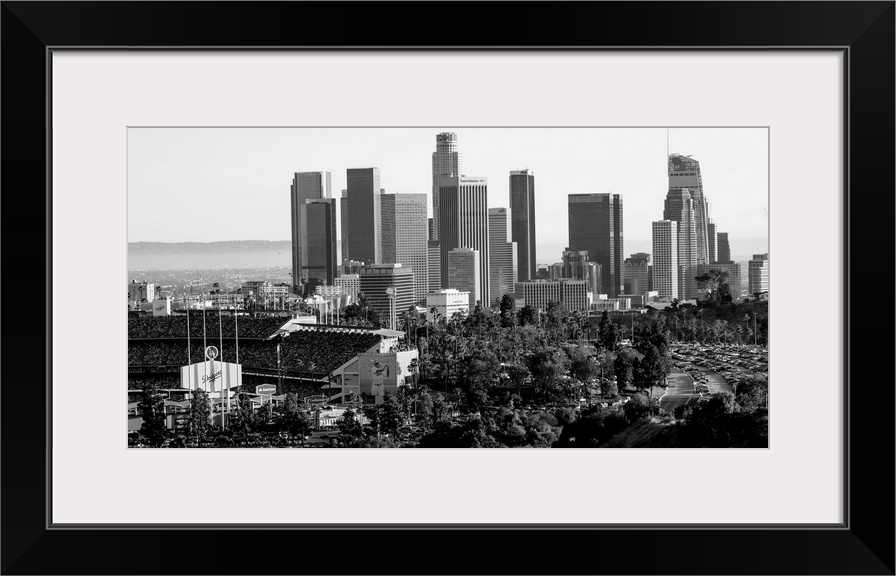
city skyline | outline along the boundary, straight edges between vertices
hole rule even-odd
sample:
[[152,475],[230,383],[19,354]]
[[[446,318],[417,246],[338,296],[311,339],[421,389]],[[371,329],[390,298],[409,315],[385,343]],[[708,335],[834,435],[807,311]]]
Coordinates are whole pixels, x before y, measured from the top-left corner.
[[[651,222],[662,218],[663,204],[669,188],[666,151],[667,137],[665,128],[390,128],[311,128],[221,129],[133,128],[129,130],[129,241],[208,242],[227,240],[282,240],[291,238],[290,218],[274,216],[290,208],[289,184],[297,172],[331,172],[333,197],[347,188],[346,175],[350,168],[379,168],[380,186],[388,193],[428,193],[427,210],[431,218],[435,142],[437,133],[457,132],[457,149],[463,157],[463,174],[489,178],[488,207],[510,207],[509,174],[527,168],[538,176],[536,196],[536,259],[539,263],[558,262],[568,242],[567,199],[570,193],[619,193],[625,204],[625,254],[651,250]],[[768,252],[768,197],[767,130],[763,128],[670,128],[668,152],[693,157],[700,162],[704,190],[712,202],[712,217],[719,229],[728,232],[734,255]],[[195,211],[201,211],[210,225],[196,226]]]

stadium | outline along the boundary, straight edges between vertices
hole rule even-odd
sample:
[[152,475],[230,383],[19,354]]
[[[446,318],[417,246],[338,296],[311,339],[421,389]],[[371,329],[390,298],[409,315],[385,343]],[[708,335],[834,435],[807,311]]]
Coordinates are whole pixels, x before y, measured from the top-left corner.
[[231,396],[240,393],[255,395],[257,385],[277,385],[277,400],[292,392],[301,400],[314,397],[326,404],[342,403],[349,393],[359,394],[368,403],[379,402],[370,393],[370,384],[365,389],[365,377],[358,372],[367,360],[378,367],[388,364],[393,367],[370,371],[372,375],[390,374],[394,386],[404,385],[410,378],[408,366],[418,353],[398,341],[405,333],[391,330],[301,323],[296,319],[262,314],[242,313],[237,317],[229,313],[192,311],[189,319],[185,316],[149,316],[128,318],[128,381],[129,403],[137,402],[144,385],[150,384],[166,392],[170,403],[187,400],[192,392],[183,385],[181,368],[204,361],[204,345],[220,348],[217,362],[234,363],[241,365],[240,385],[230,389]]

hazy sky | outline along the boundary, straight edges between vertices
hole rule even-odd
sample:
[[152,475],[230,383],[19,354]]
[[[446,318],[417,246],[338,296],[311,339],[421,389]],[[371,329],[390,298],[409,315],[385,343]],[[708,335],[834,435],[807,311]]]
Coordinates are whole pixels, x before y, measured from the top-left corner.
[[[378,166],[386,193],[432,193],[431,159],[437,132],[456,132],[465,175],[488,177],[489,207],[509,206],[509,171],[528,167],[535,173],[537,258],[539,264],[560,261],[560,252],[568,243],[567,194],[612,192],[623,196],[625,254],[651,250],[651,222],[661,219],[668,182],[666,168],[667,134],[666,128],[429,128],[131,128],[128,132],[128,240],[168,242],[239,240],[290,240],[289,191],[294,172],[331,171],[333,196],[338,198],[345,187],[347,168]],[[692,156],[700,162],[704,187],[718,231],[728,232],[733,256],[768,251],[768,133],[766,128],[670,128],[669,151]]]

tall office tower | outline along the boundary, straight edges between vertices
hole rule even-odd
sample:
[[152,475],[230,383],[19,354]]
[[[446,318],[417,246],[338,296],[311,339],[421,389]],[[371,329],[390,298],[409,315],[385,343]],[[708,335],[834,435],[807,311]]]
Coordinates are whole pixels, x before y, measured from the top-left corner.
[[510,172],[509,188],[510,192],[511,226],[511,240],[517,243],[518,281],[526,281],[534,277],[536,270],[535,184],[534,179],[534,173],[527,169]]
[[378,168],[357,168],[347,170],[347,198],[348,212],[346,220],[347,226],[348,257],[369,264],[382,263],[382,195],[380,185],[380,173]]
[[717,234],[716,224],[710,222],[707,226],[708,232],[708,263],[710,263],[718,261]]
[[434,220],[432,217],[428,218],[428,234],[427,239],[429,240],[433,240]]
[[673,221],[662,220],[652,222],[653,275],[653,287],[660,297],[679,298],[679,276],[678,239],[677,222]]
[[512,294],[514,290],[514,285],[517,280],[518,255],[516,243],[508,241],[508,208],[488,208],[489,226],[489,254],[490,292],[489,305],[496,305],[505,294]]
[[559,277],[576,280],[586,280],[588,276],[589,262],[588,251],[572,251],[567,248],[562,254],[562,269]]
[[432,240],[440,240],[441,228],[439,220],[440,208],[439,178],[444,177],[457,177],[461,175],[462,167],[461,157],[458,146],[456,133],[445,133],[436,134],[436,150],[432,155],[432,179],[433,215]]
[[381,194],[381,245],[382,249],[380,262],[385,263],[401,263],[396,257],[396,232],[395,209],[395,195],[389,195]]
[[448,288],[469,293],[469,308],[472,312],[478,299],[483,307],[487,307],[487,302],[480,300],[478,295],[482,293],[480,285],[480,280],[482,276],[480,266],[480,256],[477,250],[466,248],[455,248],[448,252],[447,256],[448,272]]
[[748,293],[752,295],[769,291],[769,264],[768,253],[763,254],[754,254],[752,259],[748,262]]
[[339,199],[339,209],[340,215],[339,219],[340,223],[340,249],[341,261],[345,262],[349,260],[347,235],[348,225],[347,217],[348,211],[348,203],[347,190],[342,190],[341,196]]
[[696,229],[694,204],[689,189],[670,189],[667,194],[664,205],[663,220],[674,221],[678,224],[679,285],[678,289],[679,297],[683,299],[693,298],[696,288],[690,269],[697,264],[696,255],[697,234]]
[[602,282],[601,269],[600,265],[595,262],[588,262],[587,267],[587,271],[588,273],[586,278],[588,282],[589,291],[591,291],[595,298],[601,293]]
[[305,282],[304,289],[305,294],[314,293],[316,287],[320,285],[333,285],[337,272],[337,254],[336,203],[335,199],[325,198],[326,199],[307,200],[300,207],[301,244],[303,248],[301,256],[300,268],[302,277]]
[[[414,304],[414,283],[412,270],[399,264],[387,263],[389,264],[374,264],[363,267],[359,275],[359,290],[365,295],[369,307],[376,312],[383,323],[383,327],[396,328],[399,324],[398,319],[404,317],[404,313]],[[389,289],[394,290],[394,302],[390,301],[391,297],[387,291]]]
[[300,219],[300,211],[306,200],[326,199],[331,197],[331,172],[296,172],[290,187],[292,250],[293,292],[298,294],[302,294],[302,279],[308,280],[306,276],[302,276],[302,264],[306,248],[303,244],[302,235],[302,227]]
[[650,290],[650,262],[649,255],[645,253],[636,253],[627,258],[624,263],[624,273],[625,293],[634,296],[641,296]]
[[620,194],[602,194],[569,194],[568,202],[569,242],[568,249],[574,251],[588,251],[590,261],[598,263],[601,267],[602,284],[601,292],[615,299],[623,290],[622,270],[623,256],[623,211]]
[[708,263],[708,228],[709,218],[706,198],[704,194],[702,179],[699,162],[691,157],[672,153],[669,157],[668,167],[669,181],[669,191],[688,189],[690,194],[694,211],[695,239],[696,246],[694,256],[697,264]]
[[718,258],[717,262],[722,263],[728,263],[732,262],[729,241],[727,232],[717,232],[717,244]]
[[415,302],[423,304],[428,290],[427,194],[382,194],[382,258],[384,263],[401,263],[404,267],[413,269],[415,281]]
[[438,240],[428,240],[428,288],[430,293],[442,289],[441,278],[441,266],[440,243]]
[[480,266],[479,293],[470,295],[487,306],[489,299],[489,247],[487,197],[487,178],[459,176],[461,177],[441,177],[438,182],[440,201],[439,235],[441,266],[441,287],[448,288],[455,287],[448,285],[448,253],[456,248],[469,248],[479,251]]

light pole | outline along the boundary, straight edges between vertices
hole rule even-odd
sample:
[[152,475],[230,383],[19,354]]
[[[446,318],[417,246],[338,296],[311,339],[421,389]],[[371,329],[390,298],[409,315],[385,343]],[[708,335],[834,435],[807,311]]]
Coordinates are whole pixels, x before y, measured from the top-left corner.
[[387,287],[385,291],[389,299],[389,311],[390,317],[389,319],[390,329],[394,330],[395,315],[394,310],[395,297],[396,291],[394,287]]

